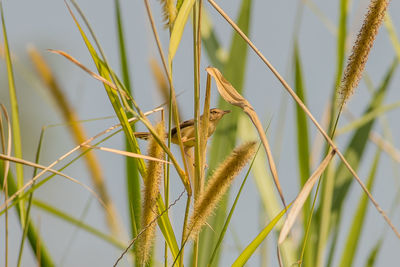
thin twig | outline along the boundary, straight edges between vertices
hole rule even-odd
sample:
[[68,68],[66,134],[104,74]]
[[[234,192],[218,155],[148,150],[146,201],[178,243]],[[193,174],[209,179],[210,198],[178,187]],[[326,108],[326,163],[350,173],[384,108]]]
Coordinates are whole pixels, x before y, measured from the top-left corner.
[[186,191],[187,190],[183,190],[177,199],[172,203],[161,213],[154,219],[145,227],[139,232],[135,238],[133,238],[129,245],[126,248],[119,257],[114,264],[113,267],[115,267],[117,266],[119,262],[129,250],[139,237],[162,216],[173,206],[178,202]]

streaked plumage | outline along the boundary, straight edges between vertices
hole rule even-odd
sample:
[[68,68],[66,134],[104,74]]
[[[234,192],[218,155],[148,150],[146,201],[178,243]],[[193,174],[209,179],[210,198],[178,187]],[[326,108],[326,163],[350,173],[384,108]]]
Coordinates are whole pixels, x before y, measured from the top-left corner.
[[[195,142],[194,119],[193,119],[182,122],[180,125],[180,129],[182,138],[182,141],[186,147],[190,147],[194,146]],[[226,114],[232,112],[229,110],[223,110],[216,108],[212,108],[214,109],[210,109],[209,121],[208,126],[208,138],[213,134],[220,119]],[[177,130],[176,127],[171,130],[171,143],[178,144]],[[134,137],[147,140],[151,134],[147,132],[136,132]],[[203,115],[199,118],[202,119]]]

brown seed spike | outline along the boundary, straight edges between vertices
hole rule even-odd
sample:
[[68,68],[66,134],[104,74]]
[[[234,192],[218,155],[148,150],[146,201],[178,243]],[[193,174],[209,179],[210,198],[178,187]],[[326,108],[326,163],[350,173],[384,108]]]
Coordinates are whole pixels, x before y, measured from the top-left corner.
[[355,88],[357,87],[362,76],[363,71],[368,58],[368,56],[379,29],[381,23],[384,17],[387,6],[388,6],[389,0],[371,0],[368,11],[366,15],[362,26],[359,32],[355,43],[352,49],[352,52],[348,60],[341,83],[339,92],[342,96],[342,106],[353,93]]
[[[156,224],[154,222],[157,215],[157,197],[159,193],[159,187],[161,180],[163,163],[154,161],[149,161],[147,165],[147,174],[144,180],[143,201],[142,229],[146,229],[141,236],[137,247],[139,251],[139,259],[142,264],[144,264],[148,261],[152,246],[154,241],[155,229]],[[164,155],[164,151],[154,138],[151,137],[148,150],[149,156],[162,159]],[[163,121],[156,125],[157,136],[165,136]]]
[[215,208],[220,200],[231,184],[234,179],[255,153],[256,149],[256,142],[247,142],[236,148],[233,151],[227,159],[222,163],[219,166],[210,179],[205,190],[199,196],[194,205],[194,210],[189,222],[187,233],[194,239],[200,231],[202,226],[206,224],[207,219]]

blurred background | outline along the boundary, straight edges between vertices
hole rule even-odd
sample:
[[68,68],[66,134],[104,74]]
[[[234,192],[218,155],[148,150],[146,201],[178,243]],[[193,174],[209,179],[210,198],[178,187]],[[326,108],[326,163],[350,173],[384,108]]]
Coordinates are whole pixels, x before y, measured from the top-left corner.
[[[35,46],[48,62],[68,99],[73,105],[81,120],[92,120],[83,124],[89,137],[117,123],[117,118],[94,120],[114,114],[102,84],[62,57],[49,53],[45,49],[57,49],[67,52],[93,71],[95,68],[79,33],[63,1],[46,0],[36,1],[2,1],[10,47],[14,57],[14,67],[22,127],[21,126],[24,159],[34,161],[41,128],[48,125],[61,124],[63,120],[51,97],[36,74],[26,50],[30,46]],[[253,0],[250,27],[250,38],[281,74],[293,85],[293,34],[298,29],[300,55],[302,59],[308,106],[319,122],[330,99],[336,71],[336,35],[339,1],[269,1]],[[265,127],[270,123],[268,134],[274,151],[284,194],[287,200],[293,200],[299,191],[295,138],[294,103],[277,80],[255,54],[249,49],[244,91],[244,95],[254,107]],[[134,98],[144,112],[164,103],[150,68],[150,59],[160,60],[142,1],[121,1]],[[93,236],[34,207],[32,217],[58,266],[111,266],[122,251]],[[258,233],[267,220],[261,216],[262,205],[254,181],[248,180],[226,238],[220,266],[229,266],[239,253]],[[35,197],[49,203],[99,229],[108,233],[103,214],[97,202],[81,187],[62,178],[56,177],[35,192]],[[398,260],[399,242],[372,205],[370,206],[354,266],[364,266],[366,257],[383,233],[387,232],[376,266],[393,266]],[[113,1],[81,1],[79,3],[94,30],[114,70],[119,70],[118,45]],[[183,119],[193,118],[193,68],[191,27],[186,27],[174,64],[174,82]],[[109,192],[126,227],[129,217],[126,199],[126,187],[124,175],[124,160],[122,156],[100,151],[95,151],[101,163]],[[381,27],[365,69],[376,87],[396,56],[386,29]],[[373,194],[384,210],[389,211],[399,190],[399,175],[394,171],[393,162],[387,155],[382,155]],[[46,129],[40,164],[47,165],[74,147],[74,142],[64,125]],[[349,12],[349,38],[347,42],[350,47],[362,22],[369,1],[351,1]],[[223,47],[228,50],[233,30],[205,0],[205,6]],[[371,96],[363,80],[347,105],[347,110],[356,117],[362,114]],[[10,218],[9,266],[15,266],[16,256],[11,252],[18,250],[21,233],[16,214],[12,211]],[[164,49],[168,47],[169,33],[164,29],[159,1],[150,1]],[[91,185],[85,165],[80,159],[64,171],[85,184]],[[5,60],[0,60],[0,102],[10,109]],[[399,109],[387,113],[395,147],[400,147]],[[351,218],[361,193],[360,187],[354,183],[345,206],[345,216]],[[400,73],[396,70],[385,103],[392,103],[400,99]],[[367,177],[376,147],[370,143],[358,172],[361,178]],[[241,0],[217,1],[229,16],[236,19]],[[179,229],[186,201],[182,200],[169,211],[174,224]],[[396,29],[400,29],[399,1],[391,1],[388,9]],[[269,249],[269,266],[278,266],[275,253],[276,236],[270,235],[267,242]],[[103,146],[124,149],[123,136],[119,134],[107,141]],[[184,190],[176,175],[171,183],[171,200],[175,198]],[[30,246],[26,245],[22,266],[35,266],[35,261]],[[205,68],[211,63],[203,51],[201,66],[202,96],[205,88]],[[0,259],[4,258],[4,244],[3,240],[4,218],[0,219]],[[337,139],[338,147],[344,147],[350,135],[345,134]],[[211,105],[215,107],[219,96],[213,83]],[[400,218],[398,207],[390,217],[398,227]],[[258,266],[261,258],[253,255],[247,266]],[[310,125],[311,143],[319,136],[314,126]],[[347,234],[345,230],[338,238],[341,245]],[[240,182],[236,181],[231,190],[237,192]],[[338,128],[348,123],[343,115]],[[382,130],[378,122],[373,129],[381,134]],[[129,266],[128,260],[123,260],[119,266]],[[28,177],[33,169],[24,167]],[[156,248],[157,253],[162,253],[163,245]],[[144,126],[138,125],[138,131],[145,131]],[[343,222],[344,230],[351,220]],[[154,115],[150,120],[155,121],[160,117]],[[302,13],[300,23],[295,19]],[[147,143],[140,142],[144,150]]]

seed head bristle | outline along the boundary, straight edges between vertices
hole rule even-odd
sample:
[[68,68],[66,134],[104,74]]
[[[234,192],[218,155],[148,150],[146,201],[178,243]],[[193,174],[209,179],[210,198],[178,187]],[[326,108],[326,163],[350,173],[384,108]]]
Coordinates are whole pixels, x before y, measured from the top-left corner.
[[177,11],[174,0],[160,0],[162,5],[163,15],[163,19],[165,23],[165,28],[172,27],[172,26],[175,20]]
[[368,58],[369,53],[372,47],[385,13],[389,0],[371,0],[369,7],[362,26],[359,32],[355,43],[352,49],[352,52],[348,60],[340,86],[339,92],[342,97],[342,105],[346,102],[353,93],[355,88],[357,87],[362,76],[363,71]]

